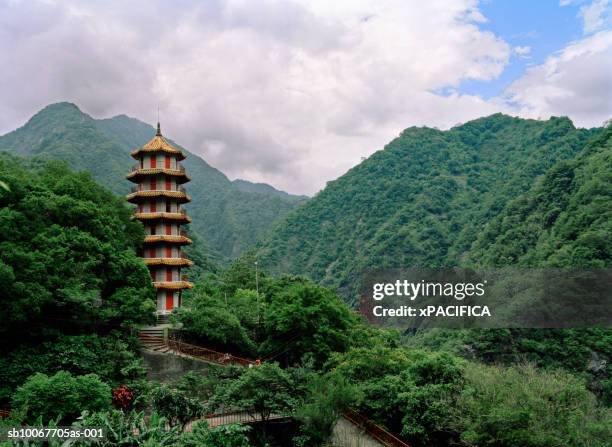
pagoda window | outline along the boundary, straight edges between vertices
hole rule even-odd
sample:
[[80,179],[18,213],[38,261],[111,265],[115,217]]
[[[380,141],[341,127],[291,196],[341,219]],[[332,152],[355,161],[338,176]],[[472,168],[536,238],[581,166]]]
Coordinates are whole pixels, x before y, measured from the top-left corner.
[[150,181],[150,190],[156,190],[157,188],[157,183],[156,178],[152,178]]
[[166,257],[168,258],[172,257],[172,248],[169,246],[167,246],[166,249]]
[[150,162],[151,168],[156,168],[157,166],[157,157],[154,153],[151,157]]
[[171,180],[169,176],[166,176],[165,185],[167,191],[170,191],[172,188]]
[[157,208],[156,204],[157,205],[156,201],[154,201],[150,203],[151,212],[153,213],[157,212]]
[[149,248],[149,257],[151,258],[155,258],[156,256],[156,250],[155,248],[151,248],[150,250]]
[[172,233],[172,225],[170,224],[166,224],[166,235],[171,235]]
[[171,167],[171,160],[169,155],[166,155],[165,158],[165,167],[166,169],[170,169]]
[[171,203],[169,199],[167,199],[166,202],[166,212],[168,213],[172,212],[171,207]]
[[173,281],[173,275],[172,268],[168,267],[166,270],[166,281]]
[[144,159],[142,158],[140,158],[140,168],[142,169],[144,166]]

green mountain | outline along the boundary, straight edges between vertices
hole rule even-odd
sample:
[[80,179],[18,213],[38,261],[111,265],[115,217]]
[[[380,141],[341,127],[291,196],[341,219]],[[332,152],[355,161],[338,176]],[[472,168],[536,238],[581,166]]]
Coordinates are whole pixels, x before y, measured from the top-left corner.
[[490,221],[502,211],[508,202],[527,190],[557,161],[572,159],[600,129],[587,130],[575,128],[568,118],[552,118],[547,121],[527,120],[496,114],[443,131],[429,128],[409,128],[385,147],[335,181],[300,208],[285,217],[258,246],[263,266],[273,272],[288,272],[308,275],[323,284],[337,287],[349,303],[355,303],[358,292],[360,274],[363,269],[408,266],[423,266],[430,267],[458,265],[466,256],[472,244]]
[[240,179],[232,180],[232,184],[238,189],[245,192],[260,193],[280,197],[288,201],[298,203],[306,201],[309,197],[302,195],[292,195],[283,191],[278,190],[270,185],[263,183],[254,183]]
[[[509,203],[480,233],[465,260],[467,265],[495,266],[609,268],[612,264],[612,128],[608,127],[589,141],[575,158],[560,161],[548,170],[531,188]],[[422,332],[409,343],[436,350],[446,346],[457,353],[486,362],[507,364],[528,361],[542,368],[564,368],[584,376],[590,389],[608,406],[612,405],[612,329],[592,327],[573,329],[513,329]],[[563,318],[561,311],[548,307],[559,318]]]
[[[23,127],[0,137],[0,150],[23,156],[65,160],[72,168],[91,172],[94,178],[117,194],[126,194],[131,184],[124,178],[135,162],[129,155],[130,151],[148,142],[156,132],[153,127],[138,120],[122,115],[107,119],[96,120],[79,110],[76,105],[68,103],[57,103],[46,107],[30,119]],[[238,187],[221,172],[207,164],[202,158],[186,151],[189,157],[183,163],[192,180],[187,186],[193,202],[186,207],[193,219],[192,230],[203,244],[211,257],[223,261],[233,258],[255,243],[271,226],[274,222],[297,206],[304,198],[278,191],[268,185],[252,184],[243,180]]]
[[612,128],[607,128],[590,141],[576,158],[560,162],[553,166],[533,188],[513,201],[495,218],[491,221],[475,242],[470,252],[469,259],[472,263],[489,266],[496,265],[571,267],[608,267],[612,265]]

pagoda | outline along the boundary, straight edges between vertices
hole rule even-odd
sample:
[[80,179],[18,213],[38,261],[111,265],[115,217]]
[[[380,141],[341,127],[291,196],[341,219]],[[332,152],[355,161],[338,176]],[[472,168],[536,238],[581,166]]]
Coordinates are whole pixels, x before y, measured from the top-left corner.
[[126,199],[136,205],[132,219],[140,220],[144,225],[145,235],[142,256],[149,269],[156,292],[157,314],[162,316],[181,306],[182,291],[193,286],[182,273],[183,268],[191,266],[192,262],[185,255],[181,247],[192,243],[181,226],[191,221],[182,205],[192,200],[182,185],[190,180],[180,162],[185,159],[184,153],[172,145],[163,137],[158,122],[156,135],[145,145],[131,152],[131,156],[138,161],[126,178],[135,183]]

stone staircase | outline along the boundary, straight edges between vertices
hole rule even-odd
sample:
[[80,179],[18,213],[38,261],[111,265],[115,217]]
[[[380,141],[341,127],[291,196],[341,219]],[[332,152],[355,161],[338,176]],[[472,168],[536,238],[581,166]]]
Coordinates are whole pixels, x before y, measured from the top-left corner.
[[140,343],[143,348],[155,352],[167,354],[176,354],[175,350],[171,348],[164,338],[164,327],[154,326],[141,329],[139,336]]

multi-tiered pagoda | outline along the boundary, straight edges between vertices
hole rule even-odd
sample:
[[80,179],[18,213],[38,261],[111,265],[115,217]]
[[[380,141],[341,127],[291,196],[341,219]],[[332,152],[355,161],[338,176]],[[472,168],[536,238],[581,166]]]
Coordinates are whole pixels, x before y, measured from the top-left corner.
[[130,155],[138,161],[126,178],[137,184],[127,197],[128,201],[136,205],[133,217],[144,224],[145,236],[142,255],[145,263],[148,267],[157,293],[157,311],[159,315],[170,313],[174,308],[181,306],[181,294],[183,289],[192,288],[191,284],[182,273],[182,268],[191,266],[192,262],[185,255],[181,247],[193,243],[186,235],[181,225],[192,222],[181,205],[191,201],[182,185],[190,180],[180,162],[186,158],[183,152],[169,143],[162,135],[158,123],[157,132],[153,139],[143,146],[135,150]]

